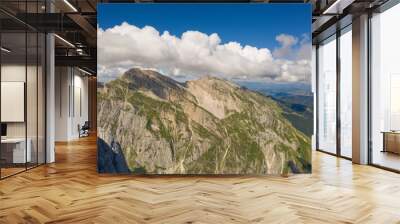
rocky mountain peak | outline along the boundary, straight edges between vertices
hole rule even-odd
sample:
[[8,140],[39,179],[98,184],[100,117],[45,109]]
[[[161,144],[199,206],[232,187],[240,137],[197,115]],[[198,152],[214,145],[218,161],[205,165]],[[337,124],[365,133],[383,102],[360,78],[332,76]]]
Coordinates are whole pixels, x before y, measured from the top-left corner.
[[[293,172],[308,172],[310,164],[310,139],[297,130],[282,116],[280,107],[268,97],[240,87],[232,82],[218,78],[208,76],[182,84],[155,71],[134,68],[129,70],[117,79],[106,83],[107,88],[98,88],[98,126],[104,135],[103,139],[106,144],[99,144],[99,147],[107,148],[106,152],[111,152],[117,156],[123,154],[130,171],[134,173],[149,173],[188,174],[193,173],[200,174],[213,173],[246,174],[286,173],[290,168]],[[113,149],[121,152],[116,154]]]
[[185,84],[188,85],[196,85],[201,86],[204,88],[211,88],[219,90],[231,90],[239,87],[238,85],[232,82],[225,79],[220,78],[211,76],[210,75],[206,75],[196,80],[189,81]]
[[122,79],[128,81],[130,89],[147,90],[152,92],[159,97],[163,99],[168,99],[174,97],[183,93],[184,92],[182,84],[176,81],[153,70],[136,68],[132,68],[124,73],[122,76]]

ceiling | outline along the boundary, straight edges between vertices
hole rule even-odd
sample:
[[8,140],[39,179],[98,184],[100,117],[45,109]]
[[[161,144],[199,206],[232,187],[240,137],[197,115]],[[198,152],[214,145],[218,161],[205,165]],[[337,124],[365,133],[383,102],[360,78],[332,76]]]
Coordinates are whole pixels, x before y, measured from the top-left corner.
[[[19,41],[18,32],[25,32],[26,29],[33,31],[46,32],[53,32],[58,35],[55,39],[56,49],[56,65],[63,65],[78,66],[95,74],[97,65],[96,64],[97,53],[96,50],[96,34],[97,20],[96,9],[97,3],[160,2],[185,2],[178,0],[157,0],[153,1],[147,0],[46,0],[36,0],[32,1],[20,0],[0,0],[0,24],[2,32],[15,34],[9,34],[5,37],[14,40],[17,46]],[[307,2],[313,4],[313,15],[312,24],[313,39],[321,35],[340,20],[349,15],[354,15],[361,11],[364,11],[382,4],[385,0],[266,0],[251,0],[250,2],[288,3],[302,3]],[[195,2],[216,2],[211,0],[194,1]],[[233,0],[233,2],[249,2],[245,0]],[[227,2],[221,0],[218,2]]]

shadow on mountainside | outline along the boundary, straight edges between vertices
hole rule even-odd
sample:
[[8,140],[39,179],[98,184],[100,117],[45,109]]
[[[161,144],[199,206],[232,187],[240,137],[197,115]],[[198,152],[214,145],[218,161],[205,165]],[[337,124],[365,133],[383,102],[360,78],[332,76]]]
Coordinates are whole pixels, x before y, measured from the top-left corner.
[[98,165],[97,163],[98,172],[101,173],[131,173],[128,167],[120,146],[119,143],[112,141],[111,146],[106,143],[103,139],[99,138],[97,139],[98,151],[97,159]]

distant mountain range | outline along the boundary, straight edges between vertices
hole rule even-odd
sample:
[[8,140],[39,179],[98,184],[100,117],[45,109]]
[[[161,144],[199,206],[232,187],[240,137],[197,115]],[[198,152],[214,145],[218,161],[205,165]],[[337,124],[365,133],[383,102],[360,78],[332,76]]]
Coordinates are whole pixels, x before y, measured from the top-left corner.
[[287,93],[293,95],[299,95],[310,96],[312,95],[311,88],[311,84],[306,82],[293,82],[295,83],[289,82],[259,82],[239,81],[238,84],[252,90],[268,93],[268,95],[273,95],[283,93]]
[[313,95],[311,91],[311,85],[306,83],[266,83],[242,82],[241,85],[245,86],[250,89],[261,93],[267,96],[269,96],[274,100],[280,105],[284,112],[284,116],[298,129],[304,133],[308,136],[311,136],[313,133],[313,109],[314,99]]
[[[118,161],[122,152],[127,167],[131,173],[174,174],[284,174],[289,172],[306,173],[311,171],[311,149],[309,136],[300,131],[288,120],[288,109],[306,112],[308,108],[292,106],[283,95],[280,99],[275,96],[269,97],[225,80],[208,76],[200,79],[181,83],[153,71],[134,68],[128,71],[118,78],[98,86],[98,112],[99,160],[100,172],[108,170],[125,169],[117,166],[114,161]],[[111,162],[102,157],[113,158]],[[119,167],[112,169],[107,166]],[[279,101],[285,99],[284,103]]]

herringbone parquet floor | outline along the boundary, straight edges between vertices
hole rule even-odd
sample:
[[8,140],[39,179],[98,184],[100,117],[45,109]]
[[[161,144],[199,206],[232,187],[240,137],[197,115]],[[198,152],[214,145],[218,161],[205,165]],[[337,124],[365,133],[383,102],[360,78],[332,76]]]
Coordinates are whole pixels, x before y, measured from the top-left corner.
[[10,178],[0,181],[0,223],[153,223],[369,223],[373,224],[400,223],[400,175],[367,166],[352,165],[351,162],[318,152],[313,153],[313,175],[296,175],[288,178],[280,177],[170,177],[142,177],[98,175],[96,171],[96,151],[95,138],[91,137],[80,141],[57,145],[57,163],[40,167]]

